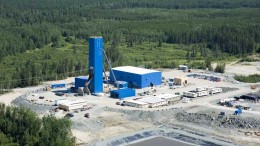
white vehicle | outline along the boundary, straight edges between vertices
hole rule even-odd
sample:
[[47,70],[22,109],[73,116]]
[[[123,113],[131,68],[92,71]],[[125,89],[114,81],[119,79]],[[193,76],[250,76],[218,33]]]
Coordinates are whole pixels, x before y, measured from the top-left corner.
[[227,99],[223,99],[219,102],[222,103],[233,101],[236,99],[233,98],[225,98]]

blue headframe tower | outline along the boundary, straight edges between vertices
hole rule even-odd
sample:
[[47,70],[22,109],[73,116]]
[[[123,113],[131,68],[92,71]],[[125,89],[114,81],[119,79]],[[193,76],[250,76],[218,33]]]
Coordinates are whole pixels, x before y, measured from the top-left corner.
[[88,69],[89,73],[89,77],[87,82],[85,86],[87,89],[88,94],[95,94],[103,92],[103,38],[101,37],[90,37],[88,41],[89,41],[89,67]]

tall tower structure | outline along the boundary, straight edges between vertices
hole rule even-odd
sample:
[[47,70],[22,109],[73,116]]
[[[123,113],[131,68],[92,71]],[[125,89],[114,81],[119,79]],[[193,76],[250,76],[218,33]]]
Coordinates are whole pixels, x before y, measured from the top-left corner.
[[103,38],[101,37],[90,37],[88,41],[89,43],[89,73],[88,86],[87,84],[90,93],[94,93],[95,94],[103,92]]

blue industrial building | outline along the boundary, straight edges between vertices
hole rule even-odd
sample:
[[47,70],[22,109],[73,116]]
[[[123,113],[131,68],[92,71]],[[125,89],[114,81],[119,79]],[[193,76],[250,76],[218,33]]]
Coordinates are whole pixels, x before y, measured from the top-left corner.
[[94,94],[103,92],[103,38],[101,37],[90,37],[89,40],[89,79],[90,83],[89,83],[88,87],[91,93],[95,93]]
[[110,91],[110,97],[115,98],[121,99],[129,97],[135,96],[135,94],[136,94],[134,89],[129,88],[125,88],[123,89]]
[[80,77],[76,77],[75,80],[75,88],[78,89],[80,87],[84,87],[88,79],[87,76],[78,76]]
[[[121,67],[112,68],[110,72],[110,80],[112,83],[115,82],[114,75],[117,81],[123,81],[128,82],[128,86],[131,88],[142,88],[154,86],[161,85],[162,75],[163,74],[159,71],[152,70],[141,68],[129,66],[123,66]],[[112,72],[113,70],[113,74]]]

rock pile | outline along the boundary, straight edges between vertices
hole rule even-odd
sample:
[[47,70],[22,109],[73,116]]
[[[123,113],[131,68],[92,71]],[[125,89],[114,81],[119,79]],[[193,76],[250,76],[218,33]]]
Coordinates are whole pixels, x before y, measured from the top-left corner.
[[260,121],[259,119],[251,118],[245,118],[237,116],[224,116],[214,115],[199,113],[194,113],[178,112],[175,117],[177,121],[181,122],[185,122],[192,123],[202,126],[210,126],[227,128],[236,129],[252,129],[257,130],[255,129],[260,129]]

